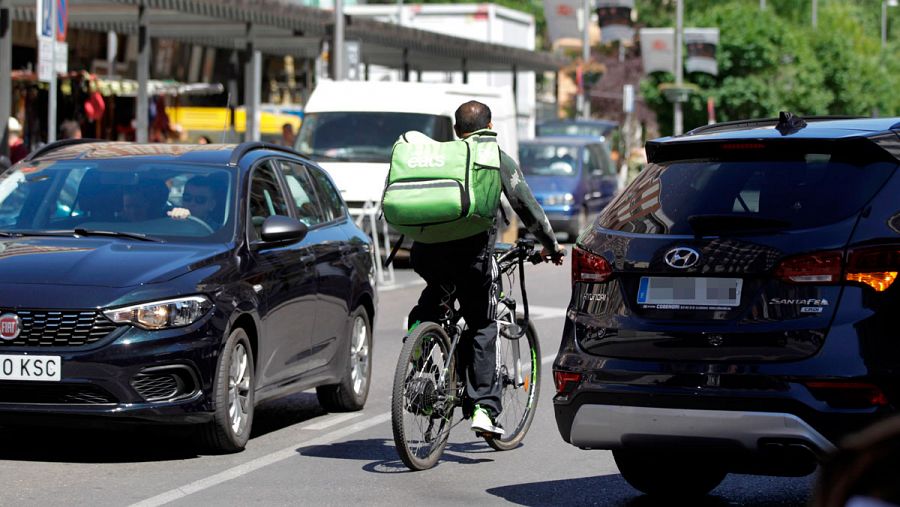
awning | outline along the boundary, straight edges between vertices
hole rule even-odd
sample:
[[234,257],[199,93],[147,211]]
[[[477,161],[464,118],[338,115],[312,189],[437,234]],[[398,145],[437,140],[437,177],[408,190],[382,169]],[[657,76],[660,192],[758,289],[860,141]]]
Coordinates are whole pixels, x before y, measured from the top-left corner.
[[[313,57],[319,53],[321,42],[330,38],[334,21],[332,12],[295,4],[287,0],[69,0],[69,25],[76,28],[95,31],[114,31],[122,33],[137,33],[138,7],[143,4],[147,10],[150,36],[227,49],[244,49],[251,36],[255,48],[267,54]],[[568,59],[559,55],[470,40],[362,18],[347,16],[345,39],[360,41],[361,62],[402,69],[405,63],[412,69],[425,71],[484,70],[555,71],[567,63]],[[10,0],[15,20],[34,21],[34,0]]]

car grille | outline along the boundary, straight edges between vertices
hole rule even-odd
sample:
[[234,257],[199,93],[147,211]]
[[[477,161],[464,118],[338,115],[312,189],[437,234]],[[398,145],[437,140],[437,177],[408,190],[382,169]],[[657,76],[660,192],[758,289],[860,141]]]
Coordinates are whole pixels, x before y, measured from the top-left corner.
[[104,389],[91,385],[83,385],[7,384],[0,384],[0,403],[35,404],[86,404],[90,405],[103,404],[116,404],[116,399]]
[[193,382],[186,368],[178,367],[164,370],[138,373],[132,378],[131,385],[146,401],[158,401],[167,400],[183,396],[193,390]]
[[12,312],[17,314],[21,320],[21,330],[19,336],[12,340],[0,340],[0,346],[51,347],[74,347],[92,344],[104,338],[118,326],[110,321],[98,311],[58,311],[36,310],[16,310]]

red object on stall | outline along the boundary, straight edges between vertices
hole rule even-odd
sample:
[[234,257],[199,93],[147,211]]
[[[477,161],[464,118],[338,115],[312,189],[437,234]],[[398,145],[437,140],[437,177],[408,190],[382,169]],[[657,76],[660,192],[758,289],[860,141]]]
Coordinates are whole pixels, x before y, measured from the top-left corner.
[[103,117],[106,107],[104,99],[99,91],[95,91],[90,93],[84,105],[84,110],[86,115],[90,120],[95,121]]

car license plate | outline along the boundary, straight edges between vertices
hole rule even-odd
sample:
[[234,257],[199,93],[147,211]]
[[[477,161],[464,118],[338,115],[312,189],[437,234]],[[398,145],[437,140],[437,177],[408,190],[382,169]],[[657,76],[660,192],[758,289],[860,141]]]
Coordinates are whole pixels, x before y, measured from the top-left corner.
[[13,355],[0,355],[0,380],[49,381],[61,381],[61,356]]
[[740,306],[742,279],[734,278],[683,277],[641,277],[637,300],[638,304],[657,309],[719,309]]

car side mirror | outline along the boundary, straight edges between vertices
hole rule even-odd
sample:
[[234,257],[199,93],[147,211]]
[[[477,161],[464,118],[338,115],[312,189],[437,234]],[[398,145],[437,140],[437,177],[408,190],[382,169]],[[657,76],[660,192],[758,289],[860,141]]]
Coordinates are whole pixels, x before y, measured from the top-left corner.
[[309,229],[307,225],[291,217],[277,215],[273,215],[266,218],[262,225],[260,235],[261,239],[266,243],[274,242],[301,241],[307,234]]

